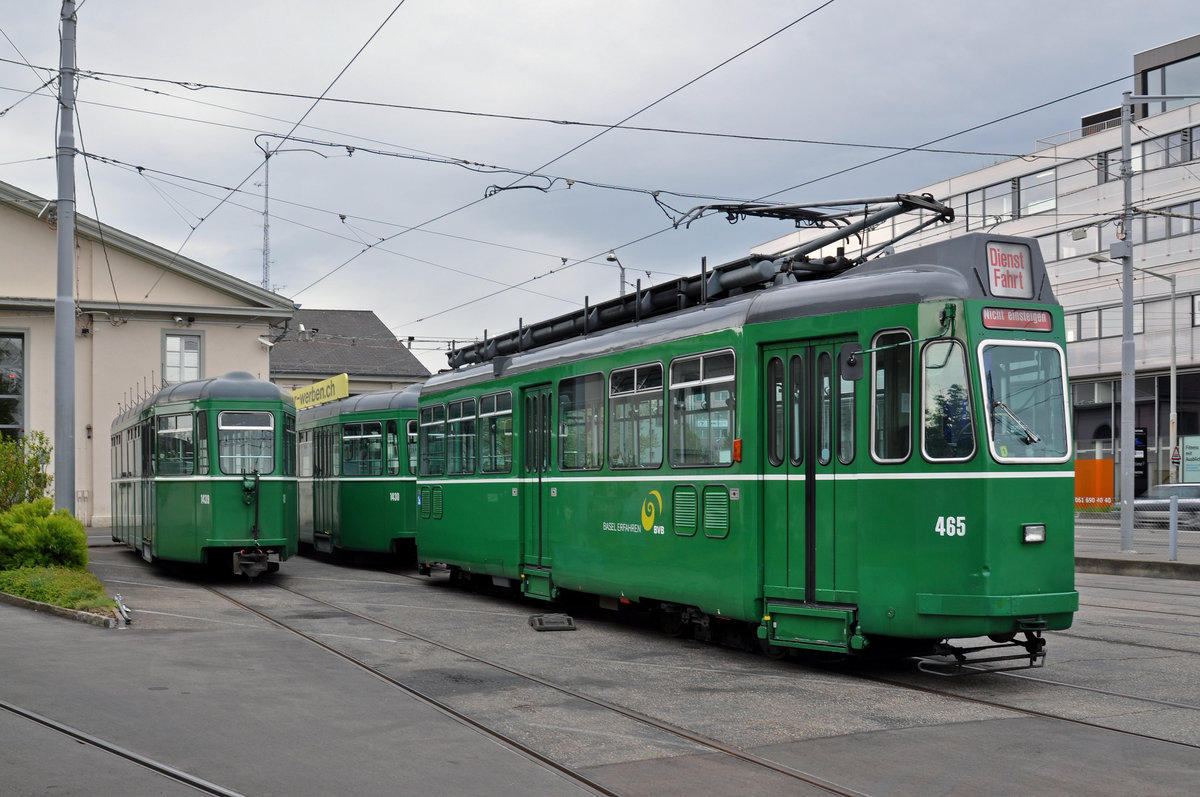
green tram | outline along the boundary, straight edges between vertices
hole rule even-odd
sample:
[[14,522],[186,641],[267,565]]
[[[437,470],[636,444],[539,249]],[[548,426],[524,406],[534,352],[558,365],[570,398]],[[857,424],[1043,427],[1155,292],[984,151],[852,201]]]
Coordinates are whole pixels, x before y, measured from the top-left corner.
[[971,234],[823,273],[828,262],[739,260],[668,288],[654,288],[451,352],[453,370],[430,377],[421,393],[418,553],[421,572],[447,565],[456,580],[489,580],[540,600],[584,592],[611,609],[628,602],[659,612],[667,629],[709,639],[737,627],[773,655],[794,647],[846,655],[869,651],[943,653],[962,660],[1043,662],[1043,631],[1069,628],[1079,602],[1073,579],[1073,459],[1061,307],[1053,296],[1038,246],[1030,239]]
[[325,553],[337,550],[391,553],[412,552],[416,530],[415,490],[417,455],[417,405],[421,385],[414,385],[401,390],[367,393],[300,410],[298,420],[299,494],[299,541]]
[[111,425],[113,540],[132,546],[148,563],[158,559],[232,567],[233,572],[253,577],[265,571],[277,571],[280,562],[297,553],[297,490],[295,474],[295,416],[292,398],[276,386],[244,372],[232,372],[220,377],[186,382],[166,387],[119,415]]

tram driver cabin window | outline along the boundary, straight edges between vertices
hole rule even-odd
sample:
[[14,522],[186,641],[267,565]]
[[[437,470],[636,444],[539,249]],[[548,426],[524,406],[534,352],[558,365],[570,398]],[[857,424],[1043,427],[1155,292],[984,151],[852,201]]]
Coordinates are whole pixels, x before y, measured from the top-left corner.
[[670,464],[677,467],[732,464],[733,441],[735,436],[734,413],[736,402],[735,361],[733,351],[722,351],[676,359],[670,365]]
[[377,476],[382,474],[382,424],[378,421],[342,424],[342,474],[348,476]]
[[221,472],[227,475],[270,474],[274,469],[274,417],[270,411],[225,411],[218,414],[218,459]]
[[872,454],[878,462],[903,462],[909,457],[911,450],[912,376],[912,338],[906,330],[891,330],[877,334],[870,347],[875,350],[872,354]]

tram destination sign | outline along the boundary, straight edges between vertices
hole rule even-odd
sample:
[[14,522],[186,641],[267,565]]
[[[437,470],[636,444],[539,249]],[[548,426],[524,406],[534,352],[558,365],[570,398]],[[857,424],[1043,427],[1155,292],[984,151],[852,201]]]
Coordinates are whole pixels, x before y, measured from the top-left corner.
[[1032,275],[1030,249],[1027,245],[1003,242],[990,241],[987,245],[987,268],[991,294],[996,297],[1029,299],[1033,297]]
[[985,307],[982,311],[982,319],[984,327],[989,329],[1035,331],[1048,332],[1052,330],[1052,317],[1050,311],[1019,308]]

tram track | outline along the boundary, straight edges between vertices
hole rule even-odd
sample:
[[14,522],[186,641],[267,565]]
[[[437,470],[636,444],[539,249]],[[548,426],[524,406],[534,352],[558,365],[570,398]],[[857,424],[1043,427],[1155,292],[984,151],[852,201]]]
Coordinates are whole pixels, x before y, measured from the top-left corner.
[[[1095,722],[963,694],[928,686],[876,676],[860,675],[862,679],[870,682],[890,685],[920,693],[962,701],[977,705],[1007,710],[1031,717],[1068,723],[1076,726],[1094,729],[1148,741],[1200,750],[1200,744],[1196,744],[1115,727]],[[1163,707],[1200,711],[1200,707],[1121,693],[1014,673],[991,673],[999,676],[1018,677],[1050,685]]]
[[[271,584],[276,588],[422,643],[602,709],[708,751],[718,753],[840,797],[870,797],[863,792],[837,784],[814,774],[796,769],[632,709],[519,670],[459,648],[281,584]],[[279,618],[255,608],[216,588],[206,587],[209,591],[268,622],[332,653],[420,701],[461,721],[498,742],[535,760],[592,793],[603,795],[619,794],[507,734],[471,717],[443,700],[392,677],[367,663],[318,639]]]
[[[890,686],[916,690],[920,692],[988,707],[1020,713],[1028,716],[1061,721],[1085,727],[1123,734],[1147,740],[1179,745],[1200,750],[1200,744],[1194,744],[1164,737],[1136,732],[1066,716],[1026,708],[1012,704],[965,695],[947,690],[875,676],[863,676],[866,680]],[[984,668],[977,668],[979,673],[1024,680],[1125,700],[1133,701],[1157,707],[1190,711],[1200,711],[1200,705],[1170,701],[1091,687],[1010,671],[998,671],[990,673]],[[1176,654],[1187,653],[1179,649],[1128,642],[1110,641],[1114,644],[1125,644],[1154,649]],[[1143,628],[1130,624],[1103,623],[1077,619],[1076,623],[1134,629]],[[1191,618],[1196,615],[1161,611],[1129,609],[1186,618]],[[1156,632],[1192,637],[1200,635],[1189,632],[1152,629]],[[1056,632],[1056,635],[1083,637],[1069,632]],[[396,573],[415,579],[419,577]],[[1128,609],[1127,607],[1106,607],[1118,609]]]
[[[276,584],[275,586],[297,596],[443,650],[618,714],[674,736],[808,784],[832,794],[857,795],[862,794],[807,772],[797,770],[659,720],[632,709],[575,690],[474,654],[459,647],[440,642],[370,616],[289,587]],[[855,674],[864,680],[895,689],[909,690],[946,699],[1009,712],[1033,718],[1055,721],[1152,742],[1200,750],[1199,744],[1021,706],[1008,702],[968,695],[946,689],[878,676]],[[1158,710],[1200,711],[1200,706],[1112,691],[1018,673],[994,673],[1003,676],[1028,680],[1059,688],[1077,690],[1118,700],[1128,700]]]
[[117,757],[162,777],[193,789],[200,793],[220,797],[243,797],[242,793],[226,788],[130,750],[68,725],[67,725],[0,699],[0,709],[11,714],[37,724],[60,735]]

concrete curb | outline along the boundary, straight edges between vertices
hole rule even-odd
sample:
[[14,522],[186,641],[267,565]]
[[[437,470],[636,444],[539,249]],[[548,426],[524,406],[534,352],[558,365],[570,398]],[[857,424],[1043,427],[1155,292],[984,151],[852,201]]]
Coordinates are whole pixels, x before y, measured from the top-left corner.
[[0,601],[24,608],[50,613],[64,618],[87,623],[95,626],[112,629],[118,626],[117,620],[111,616],[98,614],[56,606],[32,600],[6,593],[0,592]]
[[1085,573],[1200,581],[1200,566],[1188,563],[1165,561],[1154,561],[1076,556],[1075,561],[1075,571]]

